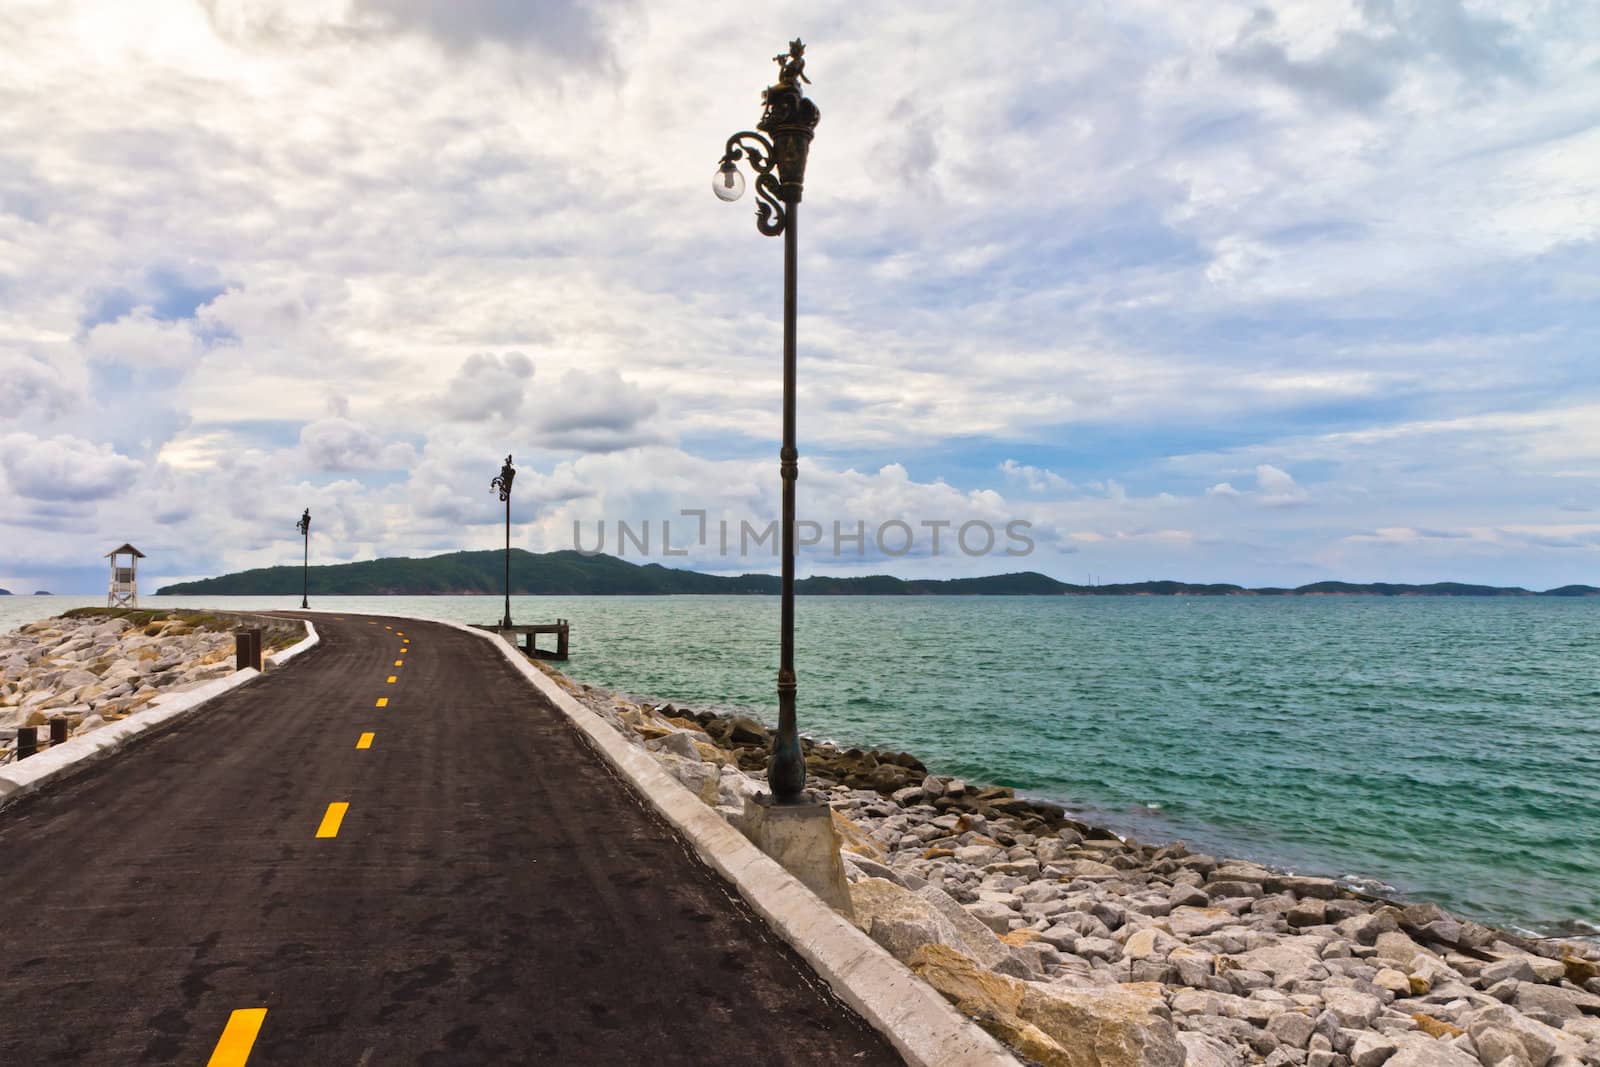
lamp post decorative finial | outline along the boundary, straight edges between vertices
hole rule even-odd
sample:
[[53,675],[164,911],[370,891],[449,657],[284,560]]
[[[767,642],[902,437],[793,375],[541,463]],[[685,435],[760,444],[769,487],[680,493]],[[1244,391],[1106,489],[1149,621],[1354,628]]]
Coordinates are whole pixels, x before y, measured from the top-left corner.
[[789,52],[773,57],[780,68],[779,85],[797,86],[797,82],[804,82],[810,85],[810,80],[804,73],[805,62],[803,56],[805,47],[802,40],[798,38],[789,43]]
[[504,502],[509,500],[516,472],[512,464],[512,455],[508,453],[499,475],[491,481],[491,488],[499,490],[499,499]]
[[762,91],[763,114],[754,131],[742,131],[729,137],[712,186],[717,196],[726,201],[736,200],[744,190],[744,180],[738,171],[737,162],[747,161],[754,172],[758,230],[769,237],[783,235],[802,195],[808,151],[821,114],[815,103],[805,96],[801,84],[811,82],[804,72],[804,42],[795,38],[788,53],[774,57],[780,68],[777,82]]

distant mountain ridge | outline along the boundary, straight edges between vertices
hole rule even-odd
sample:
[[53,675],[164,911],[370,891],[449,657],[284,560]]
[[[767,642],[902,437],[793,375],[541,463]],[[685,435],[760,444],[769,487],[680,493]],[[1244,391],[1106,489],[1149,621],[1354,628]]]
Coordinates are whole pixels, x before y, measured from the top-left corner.
[[[887,575],[852,577],[819,576],[796,580],[796,593],[811,595],[1337,596],[1342,595],[1422,596],[1600,596],[1600,587],[1569,585],[1546,591],[1446,582],[1421,585],[1320,582],[1292,589],[1271,587],[1252,589],[1237,585],[1152,581],[1090,586],[1064,583],[1036,571],[943,580],[903,579]],[[586,555],[573,550],[538,553],[512,549],[512,595],[581,595],[778,594],[779,576],[759,574],[724,576],[669,568],[653,563],[640,565],[605,554]],[[312,595],[464,595],[501,593],[504,581],[504,553],[499,549],[417,558],[393,558],[309,568],[309,588]],[[301,592],[302,568],[277,566],[162,587],[156,595],[293,595]]]

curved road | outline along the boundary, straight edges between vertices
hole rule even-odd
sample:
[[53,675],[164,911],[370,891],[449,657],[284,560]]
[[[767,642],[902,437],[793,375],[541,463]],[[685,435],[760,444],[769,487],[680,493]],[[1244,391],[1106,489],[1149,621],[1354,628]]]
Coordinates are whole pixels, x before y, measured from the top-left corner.
[[442,626],[403,620],[314,615],[323,643],[287,667],[223,697],[191,720],[0,813],[0,1064],[435,1065],[610,1063],[899,1064],[888,1043],[851,1012],[658,820],[488,643]]

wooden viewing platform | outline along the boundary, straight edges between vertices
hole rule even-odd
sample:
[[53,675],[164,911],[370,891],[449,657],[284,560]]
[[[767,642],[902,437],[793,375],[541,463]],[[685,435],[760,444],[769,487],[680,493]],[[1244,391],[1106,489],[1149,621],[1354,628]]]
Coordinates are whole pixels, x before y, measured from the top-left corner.
[[[569,643],[569,620],[558,618],[555,623],[524,625],[508,627],[474,624],[474,628],[495,632],[517,645],[516,635],[523,635],[525,639],[520,646],[523,652],[531,658],[564,661],[568,659]],[[538,649],[535,638],[540,634],[556,634],[557,646],[554,651]]]

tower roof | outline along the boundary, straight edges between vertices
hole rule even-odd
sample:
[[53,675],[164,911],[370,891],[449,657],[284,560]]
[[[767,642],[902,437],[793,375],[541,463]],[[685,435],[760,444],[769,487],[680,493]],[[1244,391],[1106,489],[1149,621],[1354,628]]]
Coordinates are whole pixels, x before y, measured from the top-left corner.
[[116,555],[126,553],[138,558],[146,558],[144,554],[130,544],[125,543],[119,547],[106,554],[107,558]]

